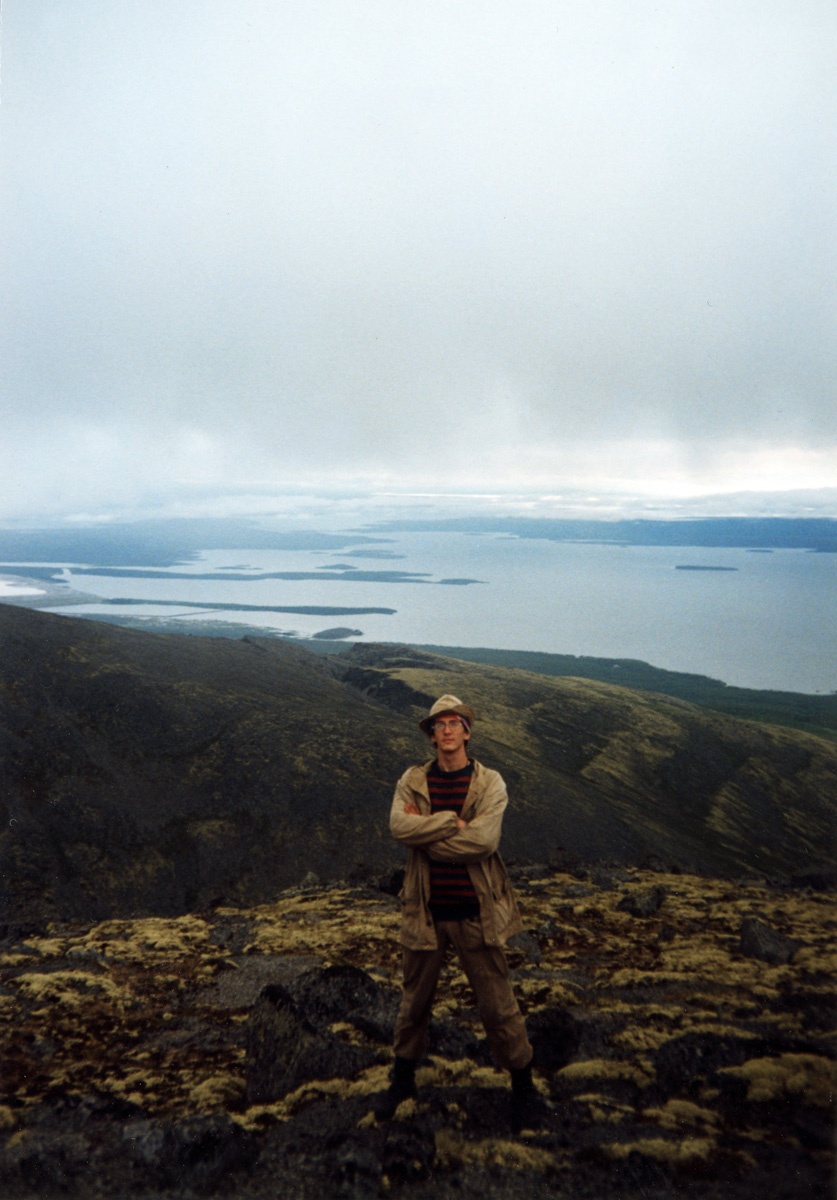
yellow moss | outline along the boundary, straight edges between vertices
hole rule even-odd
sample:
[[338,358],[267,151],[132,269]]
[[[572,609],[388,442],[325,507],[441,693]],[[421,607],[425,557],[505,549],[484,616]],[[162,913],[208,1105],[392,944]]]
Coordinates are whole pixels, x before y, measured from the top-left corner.
[[633,1109],[629,1106],[617,1103],[608,1098],[597,1093],[578,1095],[576,1101],[587,1105],[589,1118],[596,1123],[619,1123],[627,1117],[633,1117]]
[[531,1006],[537,1006],[539,1001],[543,1004],[557,1005],[570,1005],[578,1002],[579,995],[583,990],[582,986],[569,983],[558,983],[554,981],[532,980],[524,980],[515,984],[516,995],[525,997]]
[[653,1026],[637,1024],[628,1028],[613,1036],[612,1042],[632,1051],[653,1051],[671,1038],[671,1032],[667,1029],[661,1029]]
[[0,968],[14,968],[26,962],[31,962],[33,956],[17,953],[0,955]]
[[508,1087],[508,1075],[493,1067],[482,1067],[467,1059],[452,1061],[431,1057],[430,1066],[419,1068],[415,1077],[419,1086],[433,1085],[438,1086],[461,1086],[483,1088]]
[[654,1080],[653,1070],[649,1070],[638,1064],[600,1059],[595,1059],[572,1063],[560,1070],[557,1077],[569,1083],[593,1081],[601,1082],[625,1080],[636,1084],[641,1087],[646,1086]]
[[820,973],[831,975],[835,972],[835,954],[833,945],[821,947],[803,947],[794,955],[793,962],[794,966],[813,974]]
[[81,943],[97,949],[111,958],[145,963],[159,956],[167,961],[201,952],[209,942],[210,926],[203,919],[190,915],[177,918],[148,918],[133,920],[114,920],[103,922],[91,929]]
[[289,1115],[285,1109],[283,1100],[272,1104],[252,1106],[243,1114],[231,1114],[233,1120],[242,1127],[249,1130],[257,1130],[264,1129],[272,1125],[283,1123],[289,1119]]
[[674,1165],[682,1165],[708,1160],[717,1145],[714,1139],[705,1137],[701,1138],[691,1137],[678,1141],[672,1141],[660,1138],[641,1139],[631,1143],[613,1143],[602,1147],[605,1154],[614,1159],[625,1159],[633,1152]]
[[[331,1097],[342,1100],[357,1096],[366,1096],[387,1087],[389,1080],[389,1064],[377,1064],[363,1072],[354,1079],[333,1079],[313,1081],[302,1085],[297,1089],[285,1096],[281,1104],[281,1110],[287,1115],[292,1115],[314,1102],[327,1097]],[[400,1114],[406,1111],[406,1105],[398,1110]]]
[[60,958],[66,953],[67,943],[65,939],[55,938],[31,938],[24,941],[23,945],[41,958]]
[[[736,974],[741,970],[742,964],[733,962],[729,953],[715,943],[693,938],[688,943],[682,942],[676,944],[661,955],[662,970],[675,972],[684,971],[698,973],[704,978],[708,977],[716,979],[723,978],[728,982],[731,972]],[[746,974],[750,960],[744,966]]]
[[819,1106],[828,1106],[832,1104],[837,1083],[837,1065],[825,1058],[809,1054],[788,1054],[773,1058],[753,1059],[738,1067],[723,1068],[719,1073],[745,1080],[748,1086],[747,1097],[748,1101],[770,1101],[779,1100],[786,1096],[804,1096],[808,1103]]
[[104,996],[115,1002],[122,1002],[130,996],[129,988],[117,986],[109,976],[93,974],[81,971],[59,971],[47,974],[39,973],[24,973],[12,981],[28,997],[34,1000],[45,1000],[71,1007],[80,1007],[93,996]]
[[12,1110],[6,1106],[0,1106],[0,1130],[7,1130],[14,1129],[17,1124],[17,1118]]
[[728,1036],[743,1040],[757,1040],[758,1035],[733,1024],[729,1024],[719,1021],[711,1021],[691,1020],[687,1019],[683,1023],[683,1028],[691,1034],[708,1033],[718,1036]]
[[352,1035],[357,1032],[355,1027],[351,1023],[340,1021],[335,1021],[328,1025],[328,1030],[338,1036],[344,1035]]
[[650,1108],[643,1111],[643,1117],[654,1121],[664,1128],[675,1132],[686,1127],[700,1128],[705,1133],[718,1124],[718,1115],[689,1101],[678,1099],[670,1099],[663,1108]]
[[113,1090],[121,1092],[135,1091],[144,1092],[150,1090],[154,1085],[159,1086],[167,1082],[166,1077],[160,1073],[143,1069],[134,1069],[120,1079],[114,1079],[110,1082]]
[[191,1107],[202,1112],[218,1109],[225,1109],[240,1102],[244,1094],[244,1084],[240,1077],[229,1074],[212,1075],[189,1091],[188,1101]]
[[691,973],[657,970],[650,970],[639,968],[627,967],[615,971],[609,970],[603,970],[596,973],[595,978],[595,984],[606,987],[638,987],[694,981],[694,977]]
[[523,1170],[544,1171],[557,1168],[561,1163],[556,1155],[548,1151],[522,1143],[499,1139],[488,1139],[481,1141],[470,1141],[454,1131],[442,1129],[435,1134],[435,1161],[441,1168],[449,1168],[468,1163],[515,1168]]

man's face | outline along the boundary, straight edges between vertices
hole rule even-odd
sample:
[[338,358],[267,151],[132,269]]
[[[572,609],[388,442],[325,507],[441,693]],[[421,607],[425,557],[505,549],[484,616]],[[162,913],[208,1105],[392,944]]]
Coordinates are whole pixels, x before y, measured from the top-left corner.
[[453,753],[467,746],[468,736],[464,726],[456,714],[441,714],[434,719],[431,741],[438,748],[447,753]]

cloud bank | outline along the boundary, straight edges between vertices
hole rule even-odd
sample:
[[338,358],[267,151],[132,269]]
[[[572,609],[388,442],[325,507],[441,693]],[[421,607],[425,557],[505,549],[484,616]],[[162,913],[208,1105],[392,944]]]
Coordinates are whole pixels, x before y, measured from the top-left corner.
[[627,3],[427,4],[157,0],[141,6],[8,0],[3,17],[4,272],[2,514],[153,502],[182,491],[366,482],[378,486],[643,488],[660,494],[825,486],[837,484],[837,406],[834,402],[834,79],[830,51],[837,23],[832,4]]

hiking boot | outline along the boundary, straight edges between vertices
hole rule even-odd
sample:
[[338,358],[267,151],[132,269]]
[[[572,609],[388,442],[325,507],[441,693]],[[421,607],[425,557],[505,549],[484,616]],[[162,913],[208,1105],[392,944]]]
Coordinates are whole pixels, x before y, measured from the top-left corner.
[[539,1129],[548,1110],[548,1106],[539,1093],[532,1079],[531,1063],[524,1068],[511,1070],[512,1093],[511,1098],[511,1124],[513,1132],[517,1134],[523,1129]]
[[376,1099],[373,1105],[373,1110],[378,1121],[384,1121],[392,1119],[399,1105],[406,1099],[416,1098],[417,1092],[415,1077],[416,1061],[395,1056],[391,1078],[390,1087]]

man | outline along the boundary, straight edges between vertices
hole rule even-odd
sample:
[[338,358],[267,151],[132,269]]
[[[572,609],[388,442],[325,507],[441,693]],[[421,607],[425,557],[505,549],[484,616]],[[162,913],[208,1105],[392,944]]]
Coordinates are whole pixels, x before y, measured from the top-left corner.
[[435,748],[435,759],[407,770],[397,783],[389,821],[393,836],[409,849],[402,899],[403,995],[394,1036],[395,1060],[389,1089],[378,1099],[375,1109],[378,1120],[391,1119],[402,1100],[416,1096],[415,1069],[424,1052],[434,993],[449,944],[453,946],[474,993],[489,1043],[498,1064],[512,1073],[512,1126],[535,1123],[540,1103],[531,1075],[532,1050],[511,984],[502,945],[523,927],[509,879],[498,852],[502,818],[508,799],[501,776],[468,756],[468,746],[475,711],[453,695],[445,695],[433,704],[427,717],[418,723]]

